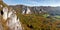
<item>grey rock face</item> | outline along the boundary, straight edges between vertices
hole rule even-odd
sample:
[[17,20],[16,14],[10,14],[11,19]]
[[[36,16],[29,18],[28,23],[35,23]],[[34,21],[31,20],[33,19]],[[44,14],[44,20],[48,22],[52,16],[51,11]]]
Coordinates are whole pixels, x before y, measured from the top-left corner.
[[[3,15],[3,20],[4,18],[6,22],[7,21],[6,25],[7,25],[8,28],[9,26],[9,30],[22,30],[21,22],[20,22],[18,17],[17,16],[15,11],[11,9],[12,10],[8,10],[6,11],[7,8],[3,10],[4,14]],[[8,18],[5,18],[6,17]]]

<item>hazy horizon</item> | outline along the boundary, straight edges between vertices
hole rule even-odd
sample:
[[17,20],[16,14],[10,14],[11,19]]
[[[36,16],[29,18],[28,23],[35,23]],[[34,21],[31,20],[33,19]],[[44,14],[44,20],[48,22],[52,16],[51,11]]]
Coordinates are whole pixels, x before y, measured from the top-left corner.
[[3,0],[6,4],[11,5],[21,5],[19,4],[23,5],[32,6],[55,6],[53,7],[58,6],[60,6],[60,0]]

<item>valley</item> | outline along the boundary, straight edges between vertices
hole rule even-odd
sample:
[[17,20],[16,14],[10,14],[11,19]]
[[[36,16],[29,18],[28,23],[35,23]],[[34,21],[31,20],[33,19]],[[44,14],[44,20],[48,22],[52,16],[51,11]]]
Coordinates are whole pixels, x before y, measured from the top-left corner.
[[60,30],[60,7],[56,7],[48,6],[33,6],[19,5],[13,5],[15,6],[11,5],[9,5],[5,4],[2,0],[0,2],[0,30]]

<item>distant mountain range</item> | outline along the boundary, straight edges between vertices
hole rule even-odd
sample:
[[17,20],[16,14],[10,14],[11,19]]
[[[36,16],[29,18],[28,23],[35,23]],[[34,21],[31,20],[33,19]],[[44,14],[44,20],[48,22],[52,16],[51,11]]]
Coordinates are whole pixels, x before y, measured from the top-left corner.
[[46,6],[33,6],[32,8],[32,6],[20,5],[8,5],[10,6],[6,5],[3,1],[0,1],[0,5],[3,5],[5,7],[6,6],[7,8],[7,6],[12,8],[18,12],[22,14],[39,14],[44,13],[42,14],[47,13],[51,15],[60,15],[60,7],[56,7]]
[[18,5],[14,6],[10,5],[9,7],[11,7],[16,10],[19,10],[17,11],[23,14],[38,14],[43,13],[47,13],[51,15],[60,15],[60,7],[56,7],[46,6],[36,6],[30,7],[30,6]]

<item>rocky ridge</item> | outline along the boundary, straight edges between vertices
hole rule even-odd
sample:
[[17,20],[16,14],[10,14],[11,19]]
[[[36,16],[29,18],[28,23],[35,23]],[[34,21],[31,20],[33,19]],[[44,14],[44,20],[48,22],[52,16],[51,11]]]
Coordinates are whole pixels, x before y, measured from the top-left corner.
[[20,21],[16,14],[16,11],[10,8],[7,7],[9,6],[4,6],[7,4],[3,4],[3,0],[2,2],[1,0],[2,4],[0,2],[0,9],[1,7],[0,12],[0,30],[22,30],[21,22]]

